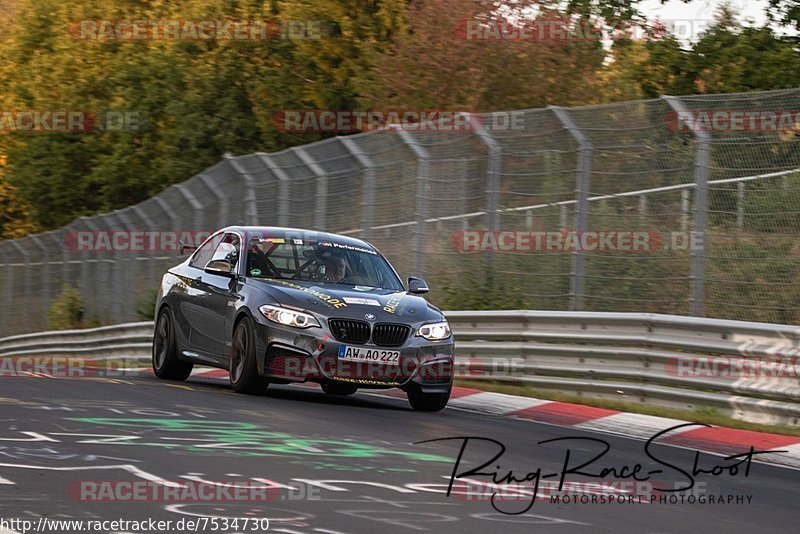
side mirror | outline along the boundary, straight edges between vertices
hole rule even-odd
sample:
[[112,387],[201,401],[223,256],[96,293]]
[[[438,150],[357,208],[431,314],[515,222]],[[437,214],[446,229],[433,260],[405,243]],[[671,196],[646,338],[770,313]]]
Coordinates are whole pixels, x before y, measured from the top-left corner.
[[408,292],[415,294],[424,294],[429,292],[429,288],[427,284],[423,279],[416,277],[409,277],[407,281],[408,283]]
[[207,273],[220,276],[234,277],[233,266],[229,260],[221,259],[217,260],[212,260],[205,266],[204,271]]

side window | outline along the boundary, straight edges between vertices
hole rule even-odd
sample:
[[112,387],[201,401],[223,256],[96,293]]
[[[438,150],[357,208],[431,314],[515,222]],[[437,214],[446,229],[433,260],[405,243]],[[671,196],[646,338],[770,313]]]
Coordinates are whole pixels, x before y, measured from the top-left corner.
[[232,265],[235,272],[240,255],[240,247],[241,243],[239,237],[235,234],[227,233],[217,247],[210,261],[215,260],[228,260]]
[[215,250],[223,239],[223,234],[221,233],[207,239],[194,254],[190,262],[190,266],[202,270],[212,258]]

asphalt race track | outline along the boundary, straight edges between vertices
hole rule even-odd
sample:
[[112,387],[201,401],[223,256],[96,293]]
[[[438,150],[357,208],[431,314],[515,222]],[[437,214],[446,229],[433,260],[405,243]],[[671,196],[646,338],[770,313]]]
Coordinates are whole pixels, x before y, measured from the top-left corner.
[[[717,496],[742,502],[664,504],[658,502],[552,503],[547,495],[517,516],[497,512],[485,494],[474,491],[466,498],[465,482],[459,482],[450,498],[444,495],[463,440],[417,443],[425,440],[463,436],[493,438],[508,447],[502,458],[483,470],[490,471],[499,463],[499,478],[512,469],[519,479],[541,467],[543,473],[560,473],[570,448],[573,467],[580,456],[590,459],[599,443],[583,440],[537,445],[539,441],[562,437],[589,437],[606,439],[611,449],[588,469],[642,465],[651,470],[657,465],[644,454],[644,442],[448,408],[437,414],[412,412],[405,399],[359,394],[346,398],[327,397],[317,388],[273,385],[262,397],[237,396],[226,387],[197,379],[175,384],[144,375],[121,379],[93,378],[76,379],[6,378],[0,384],[0,518],[100,520],[152,520],[269,518],[269,532],[299,533],[448,532],[468,533],[507,532],[771,532],[796,532],[800,499],[800,472],[755,462],[747,474],[698,475],[697,497]],[[160,485],[205,487],[238,484],[241,488],[274,487],[265,499],[246,491],[211,502],[185,496],[162,499],[120,491],[132,480],[148,491]],[[471,441],[461,461],[461,471],[488,461],[498,449],[488,442]],[[658,445],[651,450],[661,461],[692,470],[695,451]],[[518,512],[530,505],[530,498],[516,497],[494,503],[506,512]],[[687,480],[671,468],[651,478],[666,486]],[[702,455],[698,465],[708,467],[725,464],[720,456]],[[217,532],[262,532],[248,524]],[[590,485],[576,485],[578,493],[591,498]],[[566,480],[588,482],[588,478],[570,473]]]

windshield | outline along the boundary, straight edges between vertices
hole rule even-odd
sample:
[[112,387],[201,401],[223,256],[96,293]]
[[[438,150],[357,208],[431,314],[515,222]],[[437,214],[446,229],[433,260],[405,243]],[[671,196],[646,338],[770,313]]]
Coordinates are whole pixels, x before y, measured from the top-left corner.
[[403,286],[385,259],[373,250],[330,242],[289,238],[254,237],[249,240],[248,249],[247,275],[254,278],[298,280],[374,288],[389,289],[401,291]]

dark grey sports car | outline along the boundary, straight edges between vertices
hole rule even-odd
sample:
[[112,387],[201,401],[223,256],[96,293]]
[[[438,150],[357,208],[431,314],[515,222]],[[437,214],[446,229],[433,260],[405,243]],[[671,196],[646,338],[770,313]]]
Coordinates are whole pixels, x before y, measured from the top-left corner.
[[272,383],[316,381],[330,395],[350,395],[360,388],[400,388],[406,392],[412,408],[425,411],[443,410],[449,399],[453,380],[454,341],[443,313],[420,296],[429,290],[423,279],[409,277],[407,289],[388,261],[369,243],[340,235],[285,228],[261,227],[227,227],[210,236],[187,260],[169,270],[163,277],[156,305],[156,318],[153,348],[153,369],[160,379],[186,380],[195,363],[229,370],[232,388],[237,392],[258,393]]

